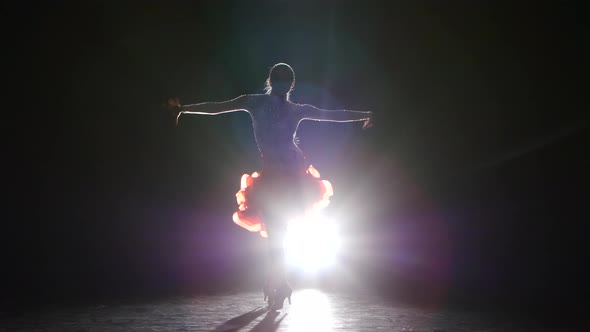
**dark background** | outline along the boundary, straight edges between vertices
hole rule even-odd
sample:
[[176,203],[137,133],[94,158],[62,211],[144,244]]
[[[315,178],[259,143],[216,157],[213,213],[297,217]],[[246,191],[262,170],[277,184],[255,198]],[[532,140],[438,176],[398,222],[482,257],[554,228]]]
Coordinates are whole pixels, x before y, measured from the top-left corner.
[[342,256],[346,273],[323,276],[325,285],[361,286],[392,297],[425,305],[502,309],[581,309],[588,296],[587,249],[588,154],[587,55],[584,50],[589,32],[582,11],[572,2],[503,4],[496,2],[326,2],[288,1],[243,2],[133,2],[29,4],[3,3],[8,54],[16,56],[5,63],[14,76],[5,76],[14,106],[7,111],[9,167],[5,189],[8,206],[3,222],[3,305],[12,308],[71,302],[236,290],[257,286],[263,271],[264,241],[231,223],[240,175],[260,168],[248,115],[242,113],[212,117],[183,117],[178,128],[159,106],[170,96],[178,96],[183,103],[226,100],[244,93],[261,93],[270,66],[280,61],[292,64],[298,81],[292,100],[330,109],[373,110],[377,126],[364,132],[360,124],[304,123],[298,132],[308,158],[334,186],[336,193],[327,212],[340,221],[347,243]]

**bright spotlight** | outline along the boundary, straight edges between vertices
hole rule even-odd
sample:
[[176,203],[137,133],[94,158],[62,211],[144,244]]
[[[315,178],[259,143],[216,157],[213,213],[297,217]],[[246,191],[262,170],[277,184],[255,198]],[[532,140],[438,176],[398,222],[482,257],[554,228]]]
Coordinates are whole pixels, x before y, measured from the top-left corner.
[[290,265],[311,273],[318,271],[320,269],[333,265],[336,261],[341,242],[339,237],[337,225],[333,222],[320,216],[316,216],[307,220],[297,220],[289,224],[285,241],[285,251],[287,262]]

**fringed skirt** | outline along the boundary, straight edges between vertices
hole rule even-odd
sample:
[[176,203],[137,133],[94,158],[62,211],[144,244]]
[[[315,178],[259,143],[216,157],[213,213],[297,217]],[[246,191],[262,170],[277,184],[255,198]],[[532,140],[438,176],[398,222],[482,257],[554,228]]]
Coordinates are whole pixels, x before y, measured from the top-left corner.
[[304,174],[298,175],[280,175],[260,173],[246,174],[242,176],[240,189],[236,194],[238,209],[233,215],[233,221],[238,225],[252,232],[259,232],[262,237],[268,237],[264,219],[279,219],[285,221],[295,220],[316,212],[327,206],[330,198],[333,194],[333,189],[330,181],[320,179],[320,174],[311,164]]

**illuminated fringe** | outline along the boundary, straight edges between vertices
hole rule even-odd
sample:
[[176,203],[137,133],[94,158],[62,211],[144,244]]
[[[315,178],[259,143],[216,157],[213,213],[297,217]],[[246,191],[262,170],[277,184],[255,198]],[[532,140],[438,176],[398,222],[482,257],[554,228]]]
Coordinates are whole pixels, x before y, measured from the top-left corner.
[[[263,220],[259,212],[253,208],[249,208],[247,204],[248,200],[248,196],[247,191],[255,190],[255,185],[260,176],[259,172],[255,172],[251,175],[247,174],[242,175],[240,183],[240,189],[236,194],[236,200],[238,205],[238,209],[232,216],[233,221],[239,226],[251,232],[259,232],[261,236],[267,238],[267,234]],[[333,196],[333,188],[330,182],[326,180],[321,180],[319,171],[310,165],[306,172],[307,176],[311,176],[317,185],[318,189],[317,199],[305,211],[305,215],[314,213],[329,205],[331,196]]]

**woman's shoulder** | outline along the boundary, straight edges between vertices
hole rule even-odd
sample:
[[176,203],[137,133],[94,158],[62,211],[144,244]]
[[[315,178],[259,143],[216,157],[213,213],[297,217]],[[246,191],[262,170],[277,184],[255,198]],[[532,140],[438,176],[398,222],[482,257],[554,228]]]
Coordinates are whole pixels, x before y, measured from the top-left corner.
[[304,107],[309,105],[297,103],[296,102],[288,101],[290,106],[290,108],[291,110],[299,115],[300,115]]
[[246,94],[241,97],[252,99],[267,99],[264,97],[268,97],[268,95],[264,94]]
[[237,97],[236,96],[236,100],[240,100],[240,103],[244,109],[246,109],[251,112],[256,110],[254,109],[258,108],[263,103],[262,98],[265,95],[259,94],[244,94]]
[[240,96],[242,97],[249,103],[253,105],[259,104],[259,103],[263,102],[268,99],[268,95],[264,94],[247,94]]

